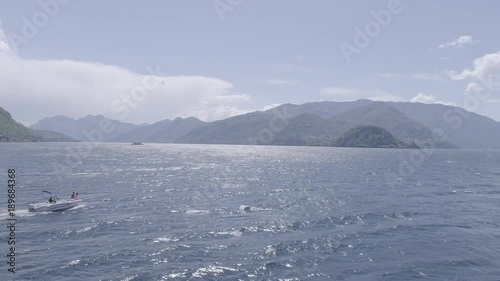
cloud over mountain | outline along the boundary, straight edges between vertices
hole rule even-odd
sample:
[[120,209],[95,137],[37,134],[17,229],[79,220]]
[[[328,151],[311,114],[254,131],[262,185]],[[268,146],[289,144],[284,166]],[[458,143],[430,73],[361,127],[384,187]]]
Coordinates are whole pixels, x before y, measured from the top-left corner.
[[452,106],[456,106],[454,103],[441,101],[437,99],[438,98],[432,95],[428,95],[423,93],[418,93],[415,97],[411,99],[411,102],[415,103],[434,104],[440,104]]
[[0,28],[0,97],[3,106],[24,123],[32,123],[44,117],[62,114],[77,118],[89,114],[103,114],[111,118],[134,123],[151,122],[169,118],[194,116],[207,121],[225,118],[244,112],[241,108],[245,108],[252,101],[250,96],[235,92],[234,87],[231,83],[218,78],[199,76],[176,76],[166,74],[167,70],[159,66],[145,66],[143,73],[136,73],[120,67],[99,63],[70,60],[36,59],[25,59],[12,52],[6,35]]

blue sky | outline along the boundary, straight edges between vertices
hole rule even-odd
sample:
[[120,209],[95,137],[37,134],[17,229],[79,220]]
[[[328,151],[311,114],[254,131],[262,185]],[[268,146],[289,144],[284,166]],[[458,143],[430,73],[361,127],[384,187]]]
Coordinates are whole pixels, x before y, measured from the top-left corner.
[[[62,114],[79,118],[88,114],[103,114],[111,118],[137,123],[158,121],[167,118],[195,116],[205,120],[214,120],[283,103],[300,103],[325,100],[342,101],[364,98],[387,100],[454,104],[500,121],[500,93],[496,78],[500,73],[500,40],[497,35],[499,2],[483,1],[480,5],[471,1],[417,1],[405,0],[349,1],[221,0],[193,1],[94,1],[43,0],[39,1],[0,1],[0,48],[4,44],[4,52],[0,56],[0,104],[24,124],[31,124],[44,117]],[[146,69],[154,69],[158,83],[142,97],[126,104],[122,99],[133,92],[151,72]],[[357,27],[366,35],[366,26],[377,27],[362,47],[356,45]],[[347,58],[341,45],[354,47],[358,51]],[[37,31],[25,34],[27,22],[34,26]],[[391,15],[385,22],[376,19],[375,14]],[[47,14],[47,21],[43,23],[43,13]]]

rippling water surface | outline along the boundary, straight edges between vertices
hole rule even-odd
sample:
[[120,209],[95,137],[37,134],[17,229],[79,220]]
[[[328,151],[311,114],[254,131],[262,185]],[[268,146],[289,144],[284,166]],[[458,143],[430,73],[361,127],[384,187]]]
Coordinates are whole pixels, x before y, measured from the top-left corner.
[[[89,150],[85,144],[0,144],[0,163],[4,185],[1,198],[7,196],[6,169],[17,169],[17,274],[8,274],[4,256],[0,272],[0,280],[324,280],[500,280],[500,151],[478,151],[444,150],[433,152],[413,173],[397,169],[410,154],[410,150],[184,145],[153,145],[101,144]],[[76,209],[60,213],[29,213],[26,205],[46,199],[41,190],[49,190],[68,198],[73,191],[79,192],[85,203]],[[1,235],[0,248],[3,253],[8,252],[5,199],[0,213]]]

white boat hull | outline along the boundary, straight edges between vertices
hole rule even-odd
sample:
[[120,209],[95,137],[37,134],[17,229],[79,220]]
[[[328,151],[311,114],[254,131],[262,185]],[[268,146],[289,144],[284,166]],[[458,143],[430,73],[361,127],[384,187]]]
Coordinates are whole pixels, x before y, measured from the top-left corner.
[[28,208],[30,212],[51,212],[62,211],[70,209],[75,207],[79,205],[79,203],[83,200],[79,199],[77,200],[61,200],[56,203],[43,202],[43,203],[30,204]]

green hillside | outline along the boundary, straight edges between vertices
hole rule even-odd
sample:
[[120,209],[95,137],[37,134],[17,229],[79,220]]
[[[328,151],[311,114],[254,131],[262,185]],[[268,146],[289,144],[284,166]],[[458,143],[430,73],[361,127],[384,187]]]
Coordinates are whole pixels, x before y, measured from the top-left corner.
[[74,141],[73,139],[61,134],[49,131],[35,131],[30,129],[19,123],[14,120],[9,112],[0,107],[0,142],[53,142],[62,141],[69,142]]
[[409,144],[398,140],[390,133],[386,130],[382,128],[374,126],[360,126],[350,130],[347,132],[337,140],[336,145],[338,147],[350,147],[373,148],[420,148],[414,143]]
[[17,122],[11,117],[10,113],[6,111],[0,107],[0,142],[30,142],[37,141],[37,137],[31,130],[21,124]]

